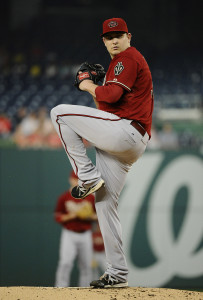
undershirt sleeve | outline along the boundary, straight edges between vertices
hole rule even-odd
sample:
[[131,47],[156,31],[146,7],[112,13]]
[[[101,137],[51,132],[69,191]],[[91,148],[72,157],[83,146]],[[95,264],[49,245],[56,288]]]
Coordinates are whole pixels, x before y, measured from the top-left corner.
[[124,92],[124,89],[120,86],[116,84],[107,84],[109,85],[100,86],[95,89],[96,99],[99,102],[114,103],[118,101],[121,97]]

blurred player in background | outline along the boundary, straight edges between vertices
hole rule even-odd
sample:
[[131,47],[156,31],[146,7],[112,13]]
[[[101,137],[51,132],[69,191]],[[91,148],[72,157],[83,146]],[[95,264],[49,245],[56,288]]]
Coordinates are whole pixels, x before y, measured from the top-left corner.
[[92,194],[83,199],[75,199],[72,197],[70,192],[73,187],[78,184],[78,178],[72,171],[69,178],[70,189],[60,196],[59,196],[55,210],[55,220],[63,227],[61,235],[59,254],[59,259],[56,273],[55,286],[58,287],[68,287],[70,284],[70,276],[76,256],[78,260],[79,276],[79,286],[83,287],[88,286],[92,278],[92,269],[91,267],[93,251],[92,244],[92,221],[96,220],[97,218],[94,205],[94,197]]

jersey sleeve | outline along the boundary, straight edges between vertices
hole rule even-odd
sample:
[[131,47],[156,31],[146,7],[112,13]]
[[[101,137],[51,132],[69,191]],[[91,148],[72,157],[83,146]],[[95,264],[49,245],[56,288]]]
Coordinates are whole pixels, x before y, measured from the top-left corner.
[[106,84],[113,83],[118,85],[122,87],[126,90],[130,92],[132,88],[137,77],[138,67],[138,63],[130,57],[127,57],[123,56],[125,57],[120,57],[116,60],[115,60],[112,71],[109,75],[111,75],[107,79]]
[[113,103],[118,101],[121,97],[124,91],[124,90],[121,86],[109,83],[108,85],[99,86],[95,89],[96,99],[98,102],[102,102]]
[[60,195],[57,201],[55,209],[55,213],[65,213],[65,208],[64,204],[65,198],[65,194],[61,194],[63,195]]

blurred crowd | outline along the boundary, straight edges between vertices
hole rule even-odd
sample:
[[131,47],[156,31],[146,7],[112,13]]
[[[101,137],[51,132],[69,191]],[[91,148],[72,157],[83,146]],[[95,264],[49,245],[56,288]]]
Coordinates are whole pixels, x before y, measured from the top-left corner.
[[38,111],[27,112],[26,108],[21,107],[15,117],[12,121],[6,114],[2,113],[0,115],[0,136],[1,140],[9,140],[13,142],[17,147],[22,148],[36,148],[34,149],[43,148],[61,148],[62,146],[61,142],[52,124],[51,120],[45,107],[41,107]]
[[[4,113],[0,111],[0,146],[6,141],[15,146],[21,149],[27,149],[25,148],[34,149],[57,149],[62,148],[62,144],[59,137],[55,130],[50,117],[48,111],[46,107],[40,107],[38,110],[29,112],[25,107],[21,107],[18,111],[15,117],[11,119]],[[90,144],[84,138],[83,141],[86,147],[90,147]],[[8,143],[5,144],[8,145]]]
[[[0,142],[9,141],[19,148],[31,148],[38,149],[42,148],[57,149],[62,147],[61,142],[54,128],[49,115],[49,112],[46,107],[40,107],[38,110],[29,112],[25,107],[21,107],[13,119],[9,118],[6,113],[0,112]],[[186,129],[179,132],[175,130],[172,123],[168,122],[164,122],[158,126],[152,125],[152,136],[148,144],[148,150],[157,150],[161,149],[166,150],[191,149],[202,149],[203,145],[203,137],[194,134],[190,129]],[[86,141],[84,141],[86,146],[92,146]]]

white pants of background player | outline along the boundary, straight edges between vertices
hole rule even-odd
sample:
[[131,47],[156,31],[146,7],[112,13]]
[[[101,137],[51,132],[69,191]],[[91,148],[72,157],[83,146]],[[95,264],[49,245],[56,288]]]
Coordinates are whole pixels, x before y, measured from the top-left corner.
[[70,276],[76,256],[77,258],[79,273],[79,286],[83,287],[87,287],[92,278],[92,271],[91,267],[92,257],[92,234],[90,230],[83,233],[77,233],[66,229],[62,229],[60,243],[59,260],[56,273],[55,286],[58,287],[66,287],[70,286]]
[[[127,279],[128,270],[122,244],[122,235],[121,226],[117,210],[119,196],[124,186],[127,174],[132,164],[142,155],[145,150],[149,137],[147,133],[143,136],[130,124],[131,120],[121,119],[113,114],[96,109],[82,106],[69,105],[61,104],[52,109],[51,114],[52,121],[64,147],[74,171],[78,173],[79,181],[80,185],[90,186],[98,183],[102,177],[105,182],[105,187],[100,188],[96,193],[96,208],[99,224],[104,242],[107,261],[107,268],[106,273],[119,280],[126,281]],[[87,156],[85,147],[81,139],[83,138],[90,142],[96,148],[96,167]]]

